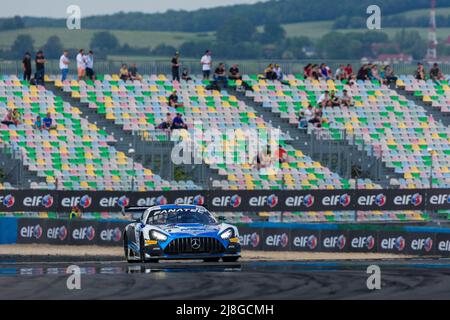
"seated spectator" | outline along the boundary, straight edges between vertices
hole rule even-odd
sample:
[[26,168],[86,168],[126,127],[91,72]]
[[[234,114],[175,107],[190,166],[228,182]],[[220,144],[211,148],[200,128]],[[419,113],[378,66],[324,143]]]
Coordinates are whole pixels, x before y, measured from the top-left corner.
[[329,106],[330,100],[329,91],[325,91],[319,98],[317,102],[317,103],[323,107],[325,107]]
[[371,65],[369,71],[369,79],[372,81],[380,81],[378,82],[383,83],[383,80],[378,72],[378,68],[377,65],[373,64],[375,65]]
[[278,150],[275,151],[275,156],[280,164],[287,162],[287,153],[285,149],[280,145],[278,146]]
[[340,100],[342,104],[343,105],[348,107],[353,106],[353,103],[352,98],[348,95],[348,91],[345,89],[344,88],[342,98],[341,96]]
[[320,80],[318,79],[322,78],[322,74],[320,69],[318,65],[316,64],[314,64],[311,68],[311,74],[310,79],[315,80]]
[[187,125],[184,122],[182,118],[182,114],[181,113],[177,113],[175,117],[173,119],[172,123],[171,130],[182,129],[187,129]]
[[12,120],[15,125],[16,125],[20,124],[21,120],[21,116],[18,110],[16,109],[14,109],[12,113]]
[[237,64],[234,64],[229,70],[229,79],[236,80],[242,80],[242,75],[241,77],[240,71]]
[[53,125],[53,120],[50,113],[47,113],[46,117],[42,119],[43,125],[43,129],[48,130],[56,129],[56,127],[57,126]]
[[341,104],[341,99],[336,95],[335,91],[331,91],[330,98],[329,103],[328,101],[328,106],[333,107],[339,107]]
[[312,64],[309,63],[309,64],[304,67],[304,69],[303,73],[304,79],[309,79],[311,76],[312,68]]
[[138,72],[138,71],[136,63],[133,63],[129,69],[129,79],[133,81],[135,80],[140,81],[142,81],[142,77]]
[[2,124],[4,124],[8,126],[11,125],[15,125],[13,114],[13,110],[8,110],[6,115],[3,121],[2,120]]
[[179,103],[179,99],[176,90],[174,90],[170,96],[168,98],[168,102],[169,106],[177,108],[180,107],[184,107],[184,105],[183,103]]
[[283,79],[283,74],[281,68],[279,64],[276,64],[273,70],[274,71],[276,75],[276,79],[280,81],[284,80]]
[[40,116],[38,115],[36,118],[35,122],[34,123],[33,127],[38,130],[42,130],[43,128],[43,124]]
[[188,69],[186,68],[184,68],[182,72],[182,79],[187,82],[187,81],[191,81],[192,79],[189,75]]
[[276,80],[277,78],[277,76],[274,70],[273,64],[269,64],[267,68],[264,70],[265,78],[265,79],[270,80]]
[[357,80],[357,78],[355,74],[351,74],[349,78],[348,84],[350,85],[348,86],[354,86],[352,85],[356,84]]
[[128,79],[129,81],[129,72],[128,68],[126,64],[122,64],[122,67],[121,67],[119,75],[121,80],[125,81],[125,83]]
[[415,72],[415,79],[420,80],[426,80],[426,73],[424,67],[421,63],[418,63],[417,66],[417,68]]
[[390,65],[386,65],[383,70],[382,74],[381,75],[384,80],[385,85],[389,85],[396,82],[398,78],[396,77],[393,69]]
[[431,79],[435,82],[437,82],[441,80],[445,80],[445,76],[444,78],[443,75],[437,63],[434,63],[432,68],[430,70],[430,79]]
[[340,65],[336,71],[335,74],[335,79],[338,80],[342,81],[343,80],[348,79],[349,74],[348,76],[345,66],[344,68],[344,65]]
[[162,122],[162,123],[157,126],[157,129],[167,130],[171,128],[173,122],[172,118],[171,113],[167,113],[166,116],[166,120]]
[[227,88],[227,79],[228,81],[226,74],[225,65],[224,63],[220,63],[215,70],[213,77],[214,81],[221,82],[223,82],[225,88],[226,86]]
[[314,116],[314,112],[313,108],[311,104],[309,104],[306,110],[300,112],[299,121],[299,127],[304,129],[308,127],[308,123],[312,120]]

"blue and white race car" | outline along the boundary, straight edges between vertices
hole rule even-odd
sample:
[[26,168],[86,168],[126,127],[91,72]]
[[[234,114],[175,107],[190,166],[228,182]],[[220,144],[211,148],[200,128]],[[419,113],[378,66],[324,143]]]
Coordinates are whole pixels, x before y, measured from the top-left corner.
[[157,262],[161,259],[202,259],[209,262],[215,262],[221,259],[225,262],[234,262],[239,259],[241,249],[237,227],[229,224],[217,221],[211,213],[204,207],[192,205],[162,205],[148,208],[137,207],[130,208],[129,212],[142,212],[142,216],[134,222],[126,226],[123,234],[125,256],[128,262]]

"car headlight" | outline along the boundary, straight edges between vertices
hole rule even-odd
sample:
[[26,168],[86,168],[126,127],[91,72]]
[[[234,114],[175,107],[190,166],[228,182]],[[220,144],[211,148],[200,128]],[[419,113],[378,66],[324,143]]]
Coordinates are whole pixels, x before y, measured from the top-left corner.
[[164,234],[155,230],[152,230],[151,233],[151,238],[155,239],[159,241],[163,241],[162,242],[166,241],[168,237]]
[[234,232],[232,228],[230,228],[226,229],[224,232],[223,231],[220,235],[221,238],[225,240],[228,239],[229,239],[233,236]]

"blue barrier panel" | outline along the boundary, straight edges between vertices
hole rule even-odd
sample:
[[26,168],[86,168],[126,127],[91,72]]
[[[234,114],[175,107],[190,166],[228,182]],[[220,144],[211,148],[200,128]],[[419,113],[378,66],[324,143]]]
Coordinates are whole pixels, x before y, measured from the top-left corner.
[[4,217],[6,218],[0,218],[0,244],[15,244],[17,241],[17,218],[9,218]]

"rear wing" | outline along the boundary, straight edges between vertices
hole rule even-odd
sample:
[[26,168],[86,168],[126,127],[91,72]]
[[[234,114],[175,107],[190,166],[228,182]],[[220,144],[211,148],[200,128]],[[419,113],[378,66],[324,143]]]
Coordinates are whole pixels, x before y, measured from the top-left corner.
[[132,206],[128,206],[130,207],[122,207],[122,215],[131,214],[134,220],[135,219],[141,218],[144,212],[149,208],[148,206],[144,207]]

